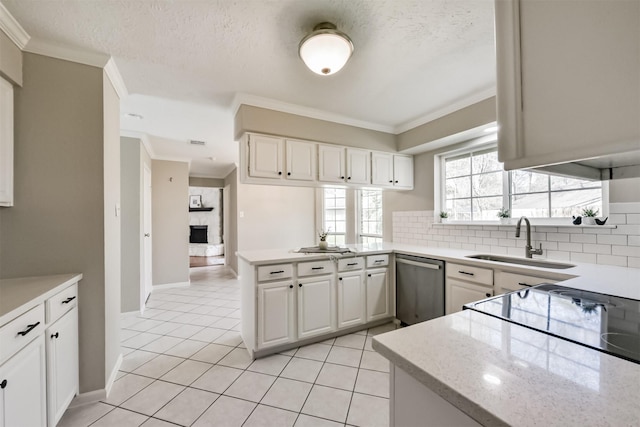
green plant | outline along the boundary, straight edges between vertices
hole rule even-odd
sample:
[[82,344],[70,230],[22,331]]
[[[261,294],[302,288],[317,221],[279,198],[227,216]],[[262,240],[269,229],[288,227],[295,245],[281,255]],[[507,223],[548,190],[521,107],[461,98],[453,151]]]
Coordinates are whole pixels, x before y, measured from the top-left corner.
[[582,213],[583,216],[586,217],[595,217],[598,215],[599,211],[598,209],[588,208],[583,208]]
[[439,214],[440,218],[445,219],[447,219],[449,216],[448,212],[444,211],[441,211]]
[[510,210],[503,207],[498,211],[497,216],[500,218],[510,218]]

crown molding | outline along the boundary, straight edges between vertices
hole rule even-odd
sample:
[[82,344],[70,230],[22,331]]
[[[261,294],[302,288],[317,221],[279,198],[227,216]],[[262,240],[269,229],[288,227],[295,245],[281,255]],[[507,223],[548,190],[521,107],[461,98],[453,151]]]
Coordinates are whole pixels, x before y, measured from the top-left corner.
[[242,104],[248,105],[306,117],[321,120],[362,128],[388,133],[393,133],[395,129],[391,126],[382,125],[371,122],[350,118],[350,117],[321,110],[297,105],[273,99],[242,93],[236,93],[232,105],[233,115],[235,115]]
[[105,68],[111,57],[105,53],[83,51],[78,49],[60,45],[37,39],[31,38],[23,50],[27,52],[33,53],[82,64],[101,68]]
[[496,87],[495,86],[476,93],[461,100],[448,105],[446,107],[423,116],[404,123],[399,125],[394,128],[392,133],[397,135],[425,124],[442,117],[479,102],[496,95]]
[[125,84],[123,79],[115,63],[114,58],[111,57],[107,62],[104,68],[105,73],[111,82],[114,88],[120,99],[123,99],[128,96],[128,91]]
[[11,14],[1,2],[0,5],[0,28],[22,51],[30,40],[30,36],[28,34],[19,23]]
[[187,163],[190,167],[192,160],[192,159],[184,157],[164,156],[156,156],[152,157],[153,160],[168,161]]
[[120,136],[138,139],[141,141],[148,154],[150,158],[154,159],[156,157],[153,149],[150,143],[149,138],[147,134],[142,132],[127,130],[120,130]]

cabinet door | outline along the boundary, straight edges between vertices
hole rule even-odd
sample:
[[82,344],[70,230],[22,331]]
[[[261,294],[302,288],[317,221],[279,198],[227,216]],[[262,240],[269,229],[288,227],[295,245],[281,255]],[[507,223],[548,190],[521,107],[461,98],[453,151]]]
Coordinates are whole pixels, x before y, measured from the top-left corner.
[[283,140],[279,138],[260,135],[249,135],[249,176],[253,177],[272,178],[281,178],[283,167],[282,160]]
[[364,323],[365,319],[365,301],[366,295],[364,281],[364,273],[360,272],[356,273],[341,273],[338,278],[337,286],[338,296],[337,302],[338,306],[338,328],[342,328],[356,325]]
[[308,142],[286,140],[286,178],[292,180],[312,181],[315,179],[316,161],[316,144]]
[[285,282],[278,282],[260,285],[258,287],[258,348],[263,348],[275,345],[284,344],[293,341],[295,333],[294,328],[294,295],[293,284],[289,281]]
[[486,287],[467,283],[447,278],[446,292],[447,314],[449,314],[461,311],[464,304],[484,299],[493,296],[493,291],[492,287]]
[[380,186],[393,186],[393,155],[388,153],[372,152],[372,184]]
[[0,367],[0,384],[4,385],[0,390],[0,426],[4,427],[25,426],[46,426],[46,388],[45,365],[45,348],[44,337],[41,335],[15,355]]
[[334,281],[333,276],[320,277],[301,280],[298,283],[298,338],[301,339],[330,332],[335,330],[334,322],[335,314]]
[[366,295],[367,307],[366,316],[367,322],[390,316],[389,299],[388,269],[373,270],[367,270],[366,289]]
[[59,421],[73,398],[78,392],[78,324],[77,307],[75,307],[47,329],[45,336],[47,343],[47,405],[49,425],[54,426]]
[[0,76],[0,206],[13,206],[13,164],[14,158],[13,154],[14,140],[13,127],[14,123],[13,112],[13,85]]
[[319,180],[325,182],[345,182],[345,177],[344,173],[345,167],[345,149],[339,146],[319,145],[318,147],[319,161]]
[[410,156],[393,155],[394,173],[394,187],[404,189],[412,189],[414,184],[413,171],[413,158]]
[[366,150],[353,149],[347,148],[346,154],[347,158],[347,182],[354,184],[370,184],[370,152]]

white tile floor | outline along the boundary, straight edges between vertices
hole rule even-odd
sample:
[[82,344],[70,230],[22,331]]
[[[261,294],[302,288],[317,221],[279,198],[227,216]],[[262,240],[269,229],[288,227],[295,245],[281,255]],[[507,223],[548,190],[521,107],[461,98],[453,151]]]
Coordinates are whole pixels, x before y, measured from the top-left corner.
[[239,284],[224,266],[191,269],[191,286],[154,291],[142,317],[123,317],[121,335],[124,360],[109,397],[105,401],[69,409],[60,422],[60,427],[79,426],[271,426],[388,426],[389,363],[371,349],[371,336],[394,328],[392,324],[325,341],[253,361],[249,357],[240,336]]

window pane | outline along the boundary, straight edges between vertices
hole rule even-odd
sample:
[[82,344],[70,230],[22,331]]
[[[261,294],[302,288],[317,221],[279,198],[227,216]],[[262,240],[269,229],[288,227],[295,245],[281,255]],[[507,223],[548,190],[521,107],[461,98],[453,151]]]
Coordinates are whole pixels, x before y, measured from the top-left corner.
[[512,193],[516,194],[523,193],[540,192],[544,191],[545,192],[549,190],[548,184],[549,180],[549,176],[547,175],[533,172],[521,171],[511,171],[510,174],[512,186]]
[[454,220],[472,220],[471,211],[471,199],[460,199],[451,201],[451,207],[447,209],[451,212],[450,218]]
[[598,212],[602,213],[602,191],[599,189],[593,189],[555,192],[551,193],[551,212],[553,217],[570,217],[573,215],[582,215],[582,208],[589,208],[598,209]]
[[473,198],[473,220],[497,220],[497,215],[498,211],[502,208],[503,204],[502,196],[495,197],[491,197]]
[[501,171],[472,176],[473,196],[489,196],[502,195],[502,180],[503,175]]
[[336,241],[340,241],[344,242],[345,237],[339,235],[346,232],[346,211],[345,207],[346,193],[346,189],[330,188],[324,188],[324,214],[323,229],[331,233],[327,238],[328,243],[333,245],[337,244]]
[[472,171],[474,174],[492,171],[502,171],[502,163],[498,162],[497,150],[491,152],[485,153],[478,155],[473,154],[472,163]]
[[471,161],[469,156],[466,157],[453,159],[447,159],[445,162],[445,177],[447,178],[456,177],[464,175],[469,175],[470,171]]
[[370,190],[364,189],[359,191],[359,234],[360,243],[366,243],[368,237],[364,235],[370,235],[369,237],[378,237],[382,240],[382,190]]
[[469,177],[454,178],[446,180],[446,199],[469,197],[471,196],[471,181]]
[[541,194],[517,195],[512,195],[512,217],[516,218],[521,216],[534,217],[549,217],[548,198],[548,193],[543,193]]
[[551,180],[551,190],[562,190],[573,189],[592,188],[596,187],[597,188],[601,188],[601,182],[597,181],[591,181],[558,176],[550,176]]

